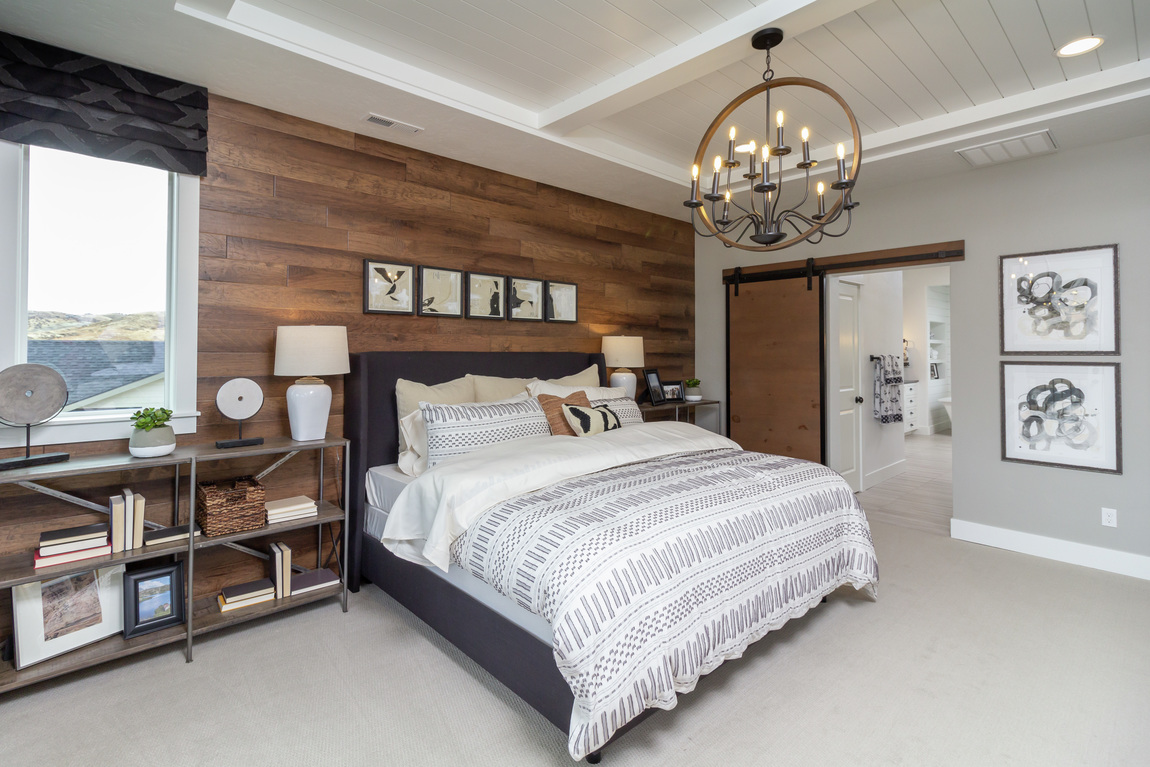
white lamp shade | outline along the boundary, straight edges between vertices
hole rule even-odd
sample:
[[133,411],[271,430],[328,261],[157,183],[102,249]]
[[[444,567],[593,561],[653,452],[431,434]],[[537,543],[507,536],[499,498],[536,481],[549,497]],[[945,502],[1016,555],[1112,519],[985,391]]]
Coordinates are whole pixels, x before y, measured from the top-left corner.
[[347,374],[350,370],[346,326],[282,326],[277,328],[274,374],[278,376],[295,376],[302,377]]
[[644,360],[643,338],[638,336],[605,336],[602,340],[602,351],[604,355],[606,368],[620,368],[643,367]]

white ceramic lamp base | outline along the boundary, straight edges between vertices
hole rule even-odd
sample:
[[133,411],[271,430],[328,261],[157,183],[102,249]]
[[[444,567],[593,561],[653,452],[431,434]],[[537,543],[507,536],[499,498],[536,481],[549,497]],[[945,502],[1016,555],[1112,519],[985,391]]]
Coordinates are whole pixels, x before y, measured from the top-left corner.
[[323,439],[326,435],[326,431],[332,398],[332,389],[319,378],[302,378],[288,388],[286,398],[292,439],[296,441],[310,441]]
[[626,397],[633,399],[635,398],[637,383],[637,376],[627,368],[619,368],[612,373],[609,380],[610,387],[623,387],[626,392]]

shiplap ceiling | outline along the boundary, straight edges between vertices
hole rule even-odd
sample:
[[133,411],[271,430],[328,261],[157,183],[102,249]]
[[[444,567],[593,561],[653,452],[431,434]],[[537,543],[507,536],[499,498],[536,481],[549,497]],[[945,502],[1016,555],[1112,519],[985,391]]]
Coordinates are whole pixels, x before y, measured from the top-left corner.
[[[1150,129],[1150,0],[187,0],[141,3],[130,0],[0,0],[8,31],[208,85],[212,91],[318,121],[658,212],[681,217],[687,170],[703,132],[717,111],[763,76],[763,54],[750,48],[750,34],[766,26],[782,26],[788,37],[774,53],[775,75],[818,79],[838,91],[853,108],[863,132],[864,170],[857,196],[865,199],[865,188],[949,173],[976,172],[954,150],[1048,128],[1060,149],[1128,137]],[[841,119],[816,98],[779,96],[780,106],[812,130],[816,157],[829,160],[831,145],[848,137]],[[1075,58],[1058,58],[1054,49],[1088,33],[1106,38],[1101,49]],[[427,128],[414,136],[363,123],[369,111]],[[736,115],[741,137],[763,132],[741,112]]]

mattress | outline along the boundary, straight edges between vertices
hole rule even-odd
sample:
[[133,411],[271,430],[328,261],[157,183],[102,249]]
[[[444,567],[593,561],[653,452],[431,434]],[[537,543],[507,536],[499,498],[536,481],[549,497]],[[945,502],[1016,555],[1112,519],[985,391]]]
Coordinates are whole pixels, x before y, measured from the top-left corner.
[[[456,565],[452,565],[446,573],[436,568],[427,569],[432,573],[458,588],[549,645],[553,643],[553,633],[550,624],[544,619],[520,606],[488,584]],[[396,464],[371,468],[367,473],[366,485],[368,502],[364,519],[364,531],[377,540],[381,539],[390,508],[401,492],[414,478],[400,472]]]

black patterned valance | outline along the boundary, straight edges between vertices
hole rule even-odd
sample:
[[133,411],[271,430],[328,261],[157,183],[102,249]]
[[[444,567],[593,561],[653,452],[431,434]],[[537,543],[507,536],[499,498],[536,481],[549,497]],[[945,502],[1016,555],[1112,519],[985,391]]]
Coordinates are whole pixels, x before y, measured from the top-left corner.
[[63,150],[201,176],[206,172],[207,89],[0,32],[0,139]]

